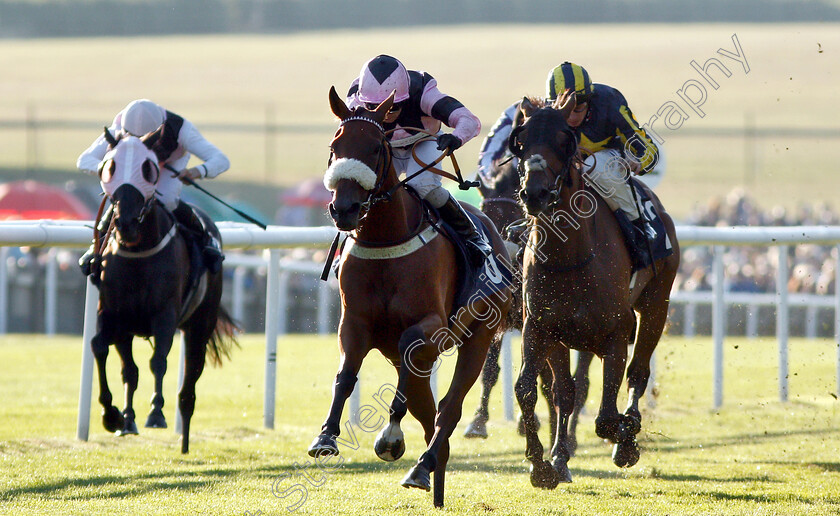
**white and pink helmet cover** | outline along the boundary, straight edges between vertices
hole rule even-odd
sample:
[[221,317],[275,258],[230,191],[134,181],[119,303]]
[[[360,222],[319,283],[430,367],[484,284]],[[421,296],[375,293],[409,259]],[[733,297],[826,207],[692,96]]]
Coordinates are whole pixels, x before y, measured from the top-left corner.
[[389,97],[391,92],[395,92],[394,102],[399,103],[409,98],[409,86],[410,82],[407,70],[399,60],[387,55],[380,55],[366,62],[360,73],[359,80],[358,98],[362,103],[378,105]]
[[100,184],[105,192],[110,198],[121,185],[128,184],[134,186],[143,196],[147,202],[154,196],[156,187],[160,174],[157,156],[138,138],[124,133],[117,145],[106,153],[100,166]]

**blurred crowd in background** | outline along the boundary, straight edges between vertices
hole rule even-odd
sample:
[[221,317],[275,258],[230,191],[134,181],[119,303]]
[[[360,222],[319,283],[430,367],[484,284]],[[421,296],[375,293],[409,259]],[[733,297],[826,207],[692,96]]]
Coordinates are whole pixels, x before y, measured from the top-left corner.
[[[791,211],[781,206],[767,208],[761,207],[742,189],[735,189],[726,196],[713,198],[704,205],[695,209],[681,224],[690,225],[726,227],[737,226],[814,226],[837,225],[840,218],[832,206],[824,202],[800,205]],[[735,246],[727,248],[724,259],[726,290],[734,292],[775,292],[778,254],[775,248],[748,246]],[[835,247],[806,244],[789,247],[789,264],[792,271],[787,285],[790,292],[829,295],[835,292],[835,272],[837,265],[837,255]],[[712,280],[711,273],[712,249],[708,247],[690,247],[683,250],[680,269],[675,284],[675,289],[684,291],[711,290]]]

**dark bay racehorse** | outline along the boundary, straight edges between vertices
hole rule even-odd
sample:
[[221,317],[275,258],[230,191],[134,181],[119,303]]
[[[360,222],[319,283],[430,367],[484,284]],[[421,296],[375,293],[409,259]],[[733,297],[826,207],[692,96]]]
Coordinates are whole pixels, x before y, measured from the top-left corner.
[[[526,456],[532,463],[531,482],[535,487],[554,488],[560,481],[571,482],[567,463],[570,455],[566,446],[567,419],[573,410],[575,389],[569,370],[569,348],[590,352],[602,358],[604,383],[599,413],[596,419],[596,435],[614,442],[613,461],[618,467],[630,467],[638,461],[639,450],[635,435],[642,429],[638,402],[646,388],[650,372],[650,358],[661,336],[667,317],[670,290],[679,264],[679,251],[673,223],[654,194],[648,191],[653,208],[662,220],[673,248],[672,254],[637,272],[631,280],[631,260],[617,220],[602,198],[585,181],[575,135],[565,121],[575,104],[573,95],[564,105],[542,106],[524,98],[521,108],[526,120],[510,137],[510,149],[518,156],[524,172],[523,187],[520,196],[530,217],[531,230],[524,256],[524,283],[523,364],[515,390],[526,426]],[[546,359],[554,372],[555,403],[559,424],[552,451],[552,464],[543,459],[543,447],[537,435],[533,415],[536,398],[536,376]],[[624,415],[617,411],[617,393],[624,377],[628,348],[635,338],[635,349],[627,371],[628,405]]]
[[[514,276],[512,304],[509,312],[507,328],[522,330],[522,325],[521,264],[518,257],[521,232],[515,225],[524,222],[524,212],[519,200],[520,181],[516,165],[517,161],[512,155],[492,166],[487,177],[480,178],[479,191],[482,197],[480,208],[494,224],[505,240],[509,251],[511,268],[520,272]],[[481,375],[482,390],[479,404],[474,417],[465,430],[464,436],[468,438],[488,438],[486,423],[489,419],[489,404],[490,392],[497,382],[500,371],[499,361],[503,335],[499,335],[491,344]],[[551,435],[553,435],[556,424],[551,391],[552,378],[550,369],[546,366],[540,373],[542,391],[549,404],[549,412]],[[520,417],[519,433],[524,436],[524,427]]]
[[[186,344],[185,368],[183,386],[179,394],[179,407],[183,422],[182,453],[188,453],[190,421],[195,407],[195,385],[204,368],[205,356],[218,365],[234,343],[236,326],[220,303],[222,288],[222,273],[201,272],[194,290],[190,280],[191,263],[186,242],[178,230],[173,215],[154,198],[154,187],[160,174],[156,155],[137,137],[122,134],[117,140],[105,130],[111,146],[99,170],[103,187],[114,205],[113,234],[105,249],[98,279],[100,291],[96,333],[90,342],[98,370],[100,390],[99,400],[103,407],[103,426],[118,435],[137,434],[133,398],[138,382],[138,370],[132,355],[132,342],[134,335],[155,341],[150,366],[155,378],[155,388],[146,427],[162,428],[167,426],[162,410],[164,402],[162,390],[167,358],[177,329],[183,330]],[[106,358],[113,342],[122,361],[122,378],[125,390],[125,409],[121,412],[113,405],[106,375]],[[205,223],[213,224],[205,215]]]
[[[527,235],[521,226],[525,212],[519,200],[520,180],[517,159],[510,155],[497,164],[493,163],[487,177],[482,179],[479,189],[482,196],[481,210],[491,219],[506,240],[513,260],[526,244]],[[464,436],[470,438],[488,438],[486,424],[489,418],[489,402],[490,392],[497,382],[500,370],[498,362],[501,348],[501,338],[491,344],[481,377],[482,389],[479,406],[474,417],[465,430]],[[573,377],[575,386],[575,401],[567,433],[567,448],[572,457],[577,449],[576,429],[578,420],[588,396],[589,384],[589,369],[594,356],[591,352],[579,351]],[[520,271],[513,286],[513,303],[510,311],[508,327],[522,330],[522,321],[521,262],[517,257],[514,263]],[[552,382],[553,376],[547,364],[540,372],[540,389],[549,405],[549,435],[555,436],[557,419],[553,406]],[[520,417],[518,428],[520,435],[525,435],[523,422]],[[514,128],[522,121],[516,120]]]
[[[400,423],[408,410],[422,424],[428,448],[401,482],[403,486],[431,490],[430,473],[434,472],[434,506],[443,507],[445,471],[449,455],[449,438],[461,416],[463,399],[479,374],[492,338],[503,330],[511,293],[505,288],[468,304],[452,316],[456,287],[455,249],[448,239],[437,233],[421,200],[400,185],[392,160],[392,151],[381,123],[393,104],[393,94],[372,112],[361,108],[351,111],[332,88],[329,95],[332,111],[342,122],[331,144],[331,163],[324,181],[334,194],[329,210],[338,230],[353,231],[353,246],[341,263],[339,278],[343,311],[338,332],[340,363],[333,390],[333,400],[326,420],[308,452],[313,457],[339,454],[337,443],[344,404],[354,388],[362,361],[372,349],[378,349],[395,367],[399,376],[388,425],[379,433],[374,448],[380,459],[395,461],[406,451]],[[436,410],[428,378],[440,354],[457,346],[457,360],[451,386]],[[464,206],[487,223],[496,256],[506,253],[503,241],[490,222],[473,207]]]

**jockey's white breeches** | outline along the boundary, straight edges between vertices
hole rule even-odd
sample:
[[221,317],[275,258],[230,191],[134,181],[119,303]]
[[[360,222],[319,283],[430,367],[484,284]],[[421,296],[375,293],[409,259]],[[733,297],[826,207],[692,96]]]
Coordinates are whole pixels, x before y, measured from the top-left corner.
[[[417,162],[412,155],[412,146],[406,147],[393,147],[393,158],[396,171],[398,175],[404,174],[409,176],[422,169],[424,165]],[[425,199],[431,192],[441,187],[443,177],[428,170],[409,180],[407,184],[416,190],[420,197]],[[413,151],[424,164],[429,164],[439,157],[442,151],[437,150],[436,140],[427,140],[420,142],[413,146]]]
[[612,211],[621,209],[631,221],[638,219],[640,215],[639,209],[635,201],[628,179],[630,173],[626,162],[619,151],[614,149],[605,149],[588,156],[584,162],[584,173],[594,166],[593,170],[585,174],[585,178],[602,196]]
[[165,168],[161,170],[160,178],[156,186],[156,196],[168,210],[173,211],[177,206],[181,196],[181,191],[183,184],[180,180],[174,177],[172,172]]

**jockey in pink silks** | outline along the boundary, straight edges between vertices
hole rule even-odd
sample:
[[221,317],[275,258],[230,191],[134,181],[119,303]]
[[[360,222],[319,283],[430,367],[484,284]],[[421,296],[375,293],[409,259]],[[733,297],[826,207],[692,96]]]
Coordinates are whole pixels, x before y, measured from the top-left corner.
[[[396,58],[386,55],[379,55],[365,63],[358,78],[353,82],[347,95],[347,104],[351,109],[360,106],[373,109],[395,92],[394,105],[383,122],[393,151],[394,165],[398,174],[403,173],[410,177],[424,166],[412,157],[412,149],[422,163],[432,163],[445,150],[452,152],[479,134],[481,126],[479,119],[460,102],[440,91],[434,78],[426,72],[409,70]],[[406,183],[437,210],[440,215],[464,240],[473,266],[480,267],[491,251],[491,247],[460,205],[441,184],[441,176],[430,171],[424,171]],[[428,135],[408,128],[421,128],[436,136],[436,140],[419,141]],[[453,129],[451,133],[441,131],[442,123]]]

